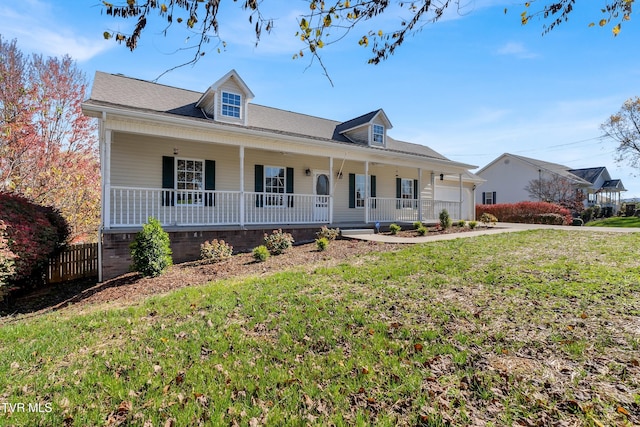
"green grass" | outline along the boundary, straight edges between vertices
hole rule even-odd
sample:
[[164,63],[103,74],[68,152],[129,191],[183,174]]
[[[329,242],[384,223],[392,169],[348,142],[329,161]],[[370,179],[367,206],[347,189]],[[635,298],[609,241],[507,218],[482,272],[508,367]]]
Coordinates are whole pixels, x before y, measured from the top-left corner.
[[94,308],[81,314],[69,309],[37,317],[0,320],[0,403],[51,403],[51,412],[0,412],[0,425],[34,426],[65,425],[164,425],[170,417],[177,426],[252,424],[283,425],[472,425],[477,419],[492,425],[554,425],[632,425],[639,422],[640,381],[638,328],[640,324],[640,248],[637,235],[544,230],[445,241],[347,260],[335,267],[318,267],[312,272],[297,270],[242,280],[229,280],[184,289],[125,308]]
[[640,217],[612,217],[599,220],[591,221],[585,224],[585,226],[591,226],[614,227],[630,227],[628,228],[636,227],[640,227]]

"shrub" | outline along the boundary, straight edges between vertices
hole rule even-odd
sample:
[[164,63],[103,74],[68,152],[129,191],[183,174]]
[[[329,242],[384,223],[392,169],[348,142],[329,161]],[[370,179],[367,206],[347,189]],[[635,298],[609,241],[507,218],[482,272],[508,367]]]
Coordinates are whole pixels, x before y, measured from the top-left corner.
[[252,254],[254,259],[259,262],[263,262],[267,260],[270,256],[270,252],[269,251],[265,245],[261,245],[253,249]]
[[584,225],[584,221],[580,218],[574,218],[572,224],[574,226],[582,226]]
[[325,238],[329,241],[335,240],[339,237],[341,233],[339,228],[330,229],[326,226],[322,226],[321,230],[315,234],[320,238],[318,239]]
[[477,225],[477,221],[476,221],[472,220],[474,221],[469,221],[468,224],[470,229],[475,229]]
[[423,227],[423,225],[421,221],[417,221],[413,223],[414,230],[415,229],[417,230],[420,229],[420,227]]
[[4,293],[3,288],[7,285],[9,280],[15,273],[15,261],[17,257],[10,249],[8,239],[6,236],[6,226],[2,220],[0,220],[0,302],[2,301]]
[[428,231],[427,227],[421,224],[420,227],[419,227],[416,229],[419,235],[422,236],[426,235]]
[[594,211],[593,207],[588,207],[582,211],[581,216],[582,219],[584,223],[591,221],[594,217]]
[[493,225],[498,222],[498,219],[493,215],[489,213],[483,213],[480,218],[480,221],[487,226],[490,224]]
[[572,216],[569,210],[556,204],[545,202],[532,202],[527,201],[509,204],[476,205],[476,216],[480,217],[482,213],[488,213],[493,215],[503,222],[526,223],[539,223],[541,214],[560,214],[563,218],[563,223],[567,225],[572,224]]
[[133,263],[131,269],[139,272],[145,276],[158,276],[164,272],[168,267],[172,265],[172,261],[169,235],[163,230],[161,224],[157,219],[150,217],[145,225],[144,224],[141,232],[137,233],[134,240],[130,245],[131,255]]
[[224,240],[219,240],[215,239],[210,242],[206,240],[201,246],[201,259],[215,263],[227,259],[231,257],[233,252],[233,247],[225,242]]
[[464,220],[459,220],[457,223],[458,227],[462,228],[466,226],[466,221]]
[[534,222],[538,224],[557,225],[562,225],[565,223],[565,219],[562,215],[555,213],[546,213],[544,214],[539,214],[534,217]]
[[325,237],[323,237],[316,240],[316,244],[318,251],[325,251],[327,248],[329,244],[329,240]]
[[401,226],[398,225],[394,223],[393,223],[389,225],[389,230],[392,235],[396,235],[400,230],[401,232]]
[[271,235],[265,233],[264,237],[264,241],[265,245],[268,250],[272,255],[276,255],[284,253],[288,249],[292,247],[294,240],[291,234],[284,232],[280,229],[273,231]]
[[69,234],[69,226],[65,220],[55,208],[41,206],[31,202],[27,199],[16,194],[0,193],[0,216],[3,220],[6,227],[5,231],[9,249],[16,255],[15,262],[15,271],[11,278],[12,282],[37,284],[41,283],[48,263],[48,259],[64,247]]
[[443,209],[440,213],[439,215],[440,225],[443,229],[447,229],[452,226],[452,221],[446,209]]

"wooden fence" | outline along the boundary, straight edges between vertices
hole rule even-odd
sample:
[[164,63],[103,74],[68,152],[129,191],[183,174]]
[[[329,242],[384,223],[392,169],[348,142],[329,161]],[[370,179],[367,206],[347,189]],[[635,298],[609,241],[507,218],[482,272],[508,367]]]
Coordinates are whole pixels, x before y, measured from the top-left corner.
[[47,272],[47,283],[58,283],[76,279],[94,277],[98,276],[98,243],[88,243],[82,244],[71,245],[55,257],[53,257],[49,260],[49,264]]

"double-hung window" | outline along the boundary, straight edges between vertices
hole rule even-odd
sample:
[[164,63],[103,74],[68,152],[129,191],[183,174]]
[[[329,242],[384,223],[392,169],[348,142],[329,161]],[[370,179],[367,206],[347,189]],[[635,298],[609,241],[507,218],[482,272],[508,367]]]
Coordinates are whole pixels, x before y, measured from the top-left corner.
[[373,132],[373,141],[374,143],[383,145],[384,143],[384,126],[376,124],[374,124],[372,134]]
[[265,197],[265,206],[285,206],[284,199],[284,195],[286,191],[286,175],[284,167],[265,166],[264,171],[264,190],[266,194]]
[[188,205],[197,205],[202,204],[202,191],[204,188],[204,161],[200,160],[177,159],[176,166],[176,179],[177,199],[177,204]]
[[365,206],[366,189],[366,185],[365,175],[356,174],[355,179],[355,204],[356,208],[364,208]]
[[401,182],[401,190],[402,208],[414,208],[414,179],[405,179],[403,178]]
[[483,192],[483,204],[491,205],[496,203],[496,192]]
[[236,94],[228,92],[222,92],[222,108],[221,112],[223,116],[235,118],[240,118],[241,100],[241,95]]

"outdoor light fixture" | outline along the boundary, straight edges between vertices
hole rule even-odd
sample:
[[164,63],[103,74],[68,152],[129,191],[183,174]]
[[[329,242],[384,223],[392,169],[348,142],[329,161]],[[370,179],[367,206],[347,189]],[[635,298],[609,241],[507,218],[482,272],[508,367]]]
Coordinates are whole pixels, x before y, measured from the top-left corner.
[[343,177],[343,176],[342,172],[338,172],[337,175],[336,175],[338,179],[342,179]]
[[444,174],[441,173],[440,176],[440,181],[443,181],[444,177]]
[[311,174],[311,170],[308,168],[306,168],[305,171],[304,170],[306,176],[310,176]]
[[173,149],[173,153],[174,155],[178,155],[179,150],[177,149],[179,148],[175,147]]

